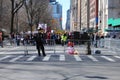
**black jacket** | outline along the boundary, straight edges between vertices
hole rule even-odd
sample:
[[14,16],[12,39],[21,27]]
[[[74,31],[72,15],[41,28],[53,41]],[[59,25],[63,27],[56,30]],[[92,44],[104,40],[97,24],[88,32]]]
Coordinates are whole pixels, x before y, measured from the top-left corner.
[[36,45],[37,49],[41,46],[43,46],[43,42],[42,39],[41,34],[36,34],[34,37],[35,42],[36,40]]

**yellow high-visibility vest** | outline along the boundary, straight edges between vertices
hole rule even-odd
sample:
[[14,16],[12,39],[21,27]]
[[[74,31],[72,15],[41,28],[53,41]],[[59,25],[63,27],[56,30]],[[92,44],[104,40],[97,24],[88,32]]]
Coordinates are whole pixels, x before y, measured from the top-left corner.
[[62,35],[61,38],[62,41],[66,41],[67,40],[67,36]]

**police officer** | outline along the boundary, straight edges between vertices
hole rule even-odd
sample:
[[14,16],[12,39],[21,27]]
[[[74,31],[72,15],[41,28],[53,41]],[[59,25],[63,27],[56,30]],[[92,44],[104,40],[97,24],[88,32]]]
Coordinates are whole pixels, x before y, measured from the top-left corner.
[[42,34],[40,33],[37,34],[36,35],[35,33],[34,38],[36,42],[36,46],[38,53],[39,56],[41,56],[40,50],[41,48],[43,56],[46,56],[43,43],[42,38]]

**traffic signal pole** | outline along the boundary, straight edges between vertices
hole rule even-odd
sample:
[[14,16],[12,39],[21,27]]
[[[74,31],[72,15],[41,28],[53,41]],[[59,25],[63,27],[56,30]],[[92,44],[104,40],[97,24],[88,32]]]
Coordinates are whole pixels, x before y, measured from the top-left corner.
[[87,30],[88,28],[87,32],[88,30],[87,38],[88,42],[87,40],[87,55],[91,55],[91,49],[90,44],[91,46],[90,42],[89,29],[90,23],[89,25],[90,17],[90,0],[87,0]]

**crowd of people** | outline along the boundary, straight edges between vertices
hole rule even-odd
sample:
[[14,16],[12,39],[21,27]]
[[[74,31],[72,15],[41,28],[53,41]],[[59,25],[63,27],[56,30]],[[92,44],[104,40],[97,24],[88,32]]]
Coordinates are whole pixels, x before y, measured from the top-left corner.
[[[84,44],[84,42],[89,40],[90,41],[92,42],[90,43],[96,47],[100,46],[98,44],[99,44],[101,39],[101,42],[104,38],[104,34],[101,34],[101,35],[97,33],[91,34],[87,34],[86,32],[82,33],[78,32],[70,32],[72,33],[68,32],[62,33],[58,33],[52,32],[54,33],[48,32],[44,33],[43,31],[41,34],[41,37],[44,44],[49,44],[49,41],[54,41],[55,44],[59,44],[63,46],[65,45],[63,44],[66,44],[69,40],[74,41],[79,41],[79,45],[80,43],[83,44]],[[14,43],[15,44],[17,44],[17,46],[28,44],[30,44],[35,45],[36,43],[34,37],[37,33],[33,34],[32,33],[32,37],[31,34],[23,33],[25,34],[16,33],[12,33],[12,35],[11,33],[9,37],[11,45]],[[101,46],[102,48],[103,46],[103,45]]]
[[[50,44],[51,40],[54,44],[59,44],[63,46],[68,43],[69,40],[74,41],[75,44],[78,44],[79,41],[79,44],[84,44],[84,42],[89,40],[93,46],[94,45],[97,49],[97,47],[104,47],[104,34],[92,33],[94,34],[88,34],[85,32],[82,33],[78,32],[70,32],[58,33],[52,32],[54,33],[48,32],[44,33],[43,31],[41,34],[43,36],[41,36],[43,44]],[[10,44],[12,45],[16,45],[18,46],[27,44],[28,45],[35,45],[36,43],[34,37],[37,33],[32,34],[32,37],[31,34],[25,33],[20,34],[22,33],[11,33],[9,36]],[[2,48],[3,46],[3,36],[1,31],[0,33],[0,44]]]
[[[93,44],[95,48],[96,47],[104,47],[104,36],[103,34],[99,35],[98,33],[90,34],[89,34],[85,32],[82,33],[78,32],[67,32],[61,33],[49,32],[43,33],[45,32],[41,32],[32,34],[24,33],[11,33],[9,36],[10,44],[13,45],[18,45],[16,46],[25,45],[36,45],[36,48],[38,52],[38,55],[41,56],[40,50],[42,50],[43,57],[44,56],[46,56],[44,46],[46,44],[50,45],[58,44],[62,46],[66,45],[66,43],[67,45],[69,41],[70,42],[74,43],[74,45],[84,44],[88,41],[90,41],[92,46]],[[3,41],[2,37],[2,33],[0,33],[0,41],[1,45]],[[51,43],[52,41],[52,44]],[[2,46],[3,48],[3,45]]]

